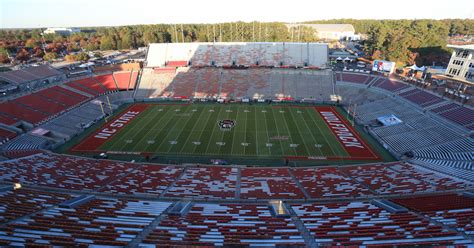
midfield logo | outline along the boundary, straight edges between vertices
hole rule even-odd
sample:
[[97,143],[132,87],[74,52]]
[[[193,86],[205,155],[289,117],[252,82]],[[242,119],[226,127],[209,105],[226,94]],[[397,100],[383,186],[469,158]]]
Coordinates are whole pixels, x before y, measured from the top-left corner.
[[224,120],[220,120],[218,123],[219,126],[221,130],[226,131],[228,131],[232,129],[235,125],[235,121],[233,120],[226,119]]

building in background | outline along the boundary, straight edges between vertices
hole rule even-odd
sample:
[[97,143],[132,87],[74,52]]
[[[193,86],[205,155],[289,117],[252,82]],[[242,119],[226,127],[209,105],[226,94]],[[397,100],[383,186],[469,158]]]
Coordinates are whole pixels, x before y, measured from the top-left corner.
[[446,76],[466,83],[474,84],[474,44],[469,45],[448,45],[448,47],[453,49],[452,55],[446,71]]
[[53,34],[66,35],[66,36],[70,35],[74,33],[78,33],[82,31],[78,28],[48,28],[42,33],[47,34]]
[[285,24],[289,28],[287,29],[296,28],[300,26],[313,28],[316,36],[320,39],[327,40],[360,40],[360,35],[356,35],[354,27],[350,24]]

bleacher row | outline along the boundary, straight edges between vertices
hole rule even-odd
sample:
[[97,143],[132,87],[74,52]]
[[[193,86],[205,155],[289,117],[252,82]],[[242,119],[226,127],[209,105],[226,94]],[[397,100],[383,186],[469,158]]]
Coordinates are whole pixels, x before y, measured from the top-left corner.
[[128,71],[124,72],[116,72],[112,74],[108,74],[91,77],[77,80],[66,83],[67,86],[75,89],[89,94],[93,96],[97,96],[113,91],[134,89],[137,80],[138,74],[137,70],[133,72]]
[[298,199],[349,198],[382,195],[394,195],[470,189],[474,187],[474,182],[452,177],[411,164],[400,163],[337,167],[307,168],[245,168],[210,166],[194,167],[185,167],[161,165],[144,165],[105,160],[100,160],[46,153],[42,153],[26,157],[0,163],[0,182],[21,184],[73,190],[89,190],[114,194],[152,196],[167,199],[244,199],[251,200],[274,199]]
[[32,93],[6,102],[0,103],[0,123],[7,125],[12,125],[20,121],[25,121],[34,125],[38,125],[48,121],[84,103],[94,97],[110,92],[122,90],[134,89],[136,81],[138,76],[138,72],[115,72],[117,73],[86,78],[66,83],[65,86],[55,86]]
[[451,245],[464,246],[473,245],[474,218],[474,197],[465,195],[448,194],[401,198],[395,198],[385,202],[399,207],[396,211],[379,204],[375,201],[359,201],[328,203],[306,202],[308,203],[284,202],[282,207],[288,210],[283,216],[267,203],[217,202],[192,202],[178,213],[171,210],[181,202],[149,200],[142,199],[136,200],[86,194],[81,195],[28,189],[2,189],[0,194],[0,245],[5,246],[53,247],[101,246],[114,247],[132,246],[145,247],[197,246],[317,246],[365,246],[384,247],[396,245],[418,246]]
[[176,71],[174,70],[144,70],[143,75],[135,97],[138,98],[156,98],[160,97],[175,98],[184,98],[188,99],[195,98],[201,99],[202,98],[215,99],[219,98],[230,99],[238,99],[242,98],[257,99],[312,99],[322,101],[328,101],[333,93],[332,74],[326,71],[300,71],[284,69],[267,69],[263,68],[242,70],[230,70],[219,68],[181,68]]
[[[110,111],[117,109],[120,104],[128,99],[131,99],[133,91],[121,91],[119,92],[114,92],[110,93],[105,96],[99,96],[93,101],[84,104],[52,120],[45,124],[41,125],[41,127],[47,130],[51,130],[69,137],[75,136],[83,132],[85,128],[90,126],[103,118],[104,114],[114,114]],[[105,103],[107,107],[101,108],[100,102]],[[112,103],[109,108],[108,102]]]
[[[395,152],[402,154],[410,151],[414,151],[417,156],[416,150],[423,149],[429,151],[430,148],[440,144],[445,144],[453,146],[457,143],[465,143],[458,152],[468,152],[474,150],[474,144],[461,134],[444,126],[438,121],[416,109],[410,108],[407,104],[400,100],[395,98],[389,97],[357,104],[356,115],[358,122],[364,125],[371,126],[371,132],[383,142],[391,147]],[[383,116],[391,115],[392,114],[402,120],[402,123],[390,126],[380,126],[376,119]],[[456,155],[446,155],[445,159],[449,159],[456,158]],[[446,149],[444,153],[437,154],[445,154],[455,152],[450,149]],[[459,160],[463,160],[463,156],[459,156]]]
[[2,144],[9,141],[11,139],[17,136],[17,133],[7,129],[0,127],[0,144]]
[[420,89],[414,88],[396,80],[364,74],[350,73],[344,73],[336,72],[336,82],[345,82],[379,88],[389,92],[397,94],[409,102],[418,106],[422,109],[427,109],[436,114],[446,119],[470,130],[474,130],[474,110],[448,101],[442,98],[441,97]]
[[[359,123],[368,127],[370,133],[374,136],[382,143],[388,146],[392,153],[402,156],[408,152],[413,154],[416,160],[430,162],[440,167],[445,166],[461,168],[469,170],[473,168],[472,158],[474,149],[474,144],[471,138],[467,137],[468,132],[462,130],[457,128],[453,129],[433,116],[425,113],[420,109],[412,107],[401,98],[386,96],[382,97],[366,87],[361,88],[358,83],[351,84],[339,83],[336,88],[336,92],[347,102],[351,102],[357,104],[357,108],[351,107],[352,113],[356,108],[356,119]],[[461,107],[454,103],[450,103],[446,102],[434,103],[432,110],[441,113],[452,109],[459,110],[461,114],[466,107]],[[375,119],[384,116],[393,115],[402,120],[402,123],[390,126],[382,126]],[[401,94],[408,96],[422,92],[418,90],[406,89]],[[431,98],[427,97],[427,102],[438,102],[438,98]],[[468,118],[469,112],[466,112]],[[425,92],[421,94],[429,94]]]
[[0,119],[4,125],[12,125],[22,120],[34,124],[38,124],[46,121],[88,100],[86,96],[82,95],[59,86],[53,86],[53,87],[36,92],[29,95],[23,96],[7,102],[0,103]]

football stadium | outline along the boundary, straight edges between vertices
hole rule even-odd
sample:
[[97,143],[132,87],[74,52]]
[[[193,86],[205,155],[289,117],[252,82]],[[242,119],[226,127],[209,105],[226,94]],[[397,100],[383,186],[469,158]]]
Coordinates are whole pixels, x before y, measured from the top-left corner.
[[[447,82],[435,92],[424,80],[414,83],[396,75],[391,61],[376,61],[364,67],[334,57],[329,42],[197,42],[149,43],[144,50],[143,60],[109,63],[87,67],[57,67],[48,63],[0,73],[2,95],[0,107],[0,246],[9,247],[270,247],[399,247],[473,247],[474,243],[474,114],[471,85],[465,86],[463,94],[450,95]],[[447,71],[461,65],[454,60],[473,62],[474,47],[455,46]]]

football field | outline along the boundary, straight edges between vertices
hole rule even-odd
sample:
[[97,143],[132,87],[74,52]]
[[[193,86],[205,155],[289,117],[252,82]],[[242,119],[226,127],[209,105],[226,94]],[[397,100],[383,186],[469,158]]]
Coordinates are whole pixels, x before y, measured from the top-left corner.
[[159,155],[204,156],[217,158],[236,157],[269,158],[282,158],[308,160],[344,159],[375,160],[379,158],[357,133],[340,113],[334,107],[324,106],[293,106],[287,105],[251,104],[135,104],[109,121],[82,142],[73,148],[72,151],[90,151],[120,153],[135,153]]

